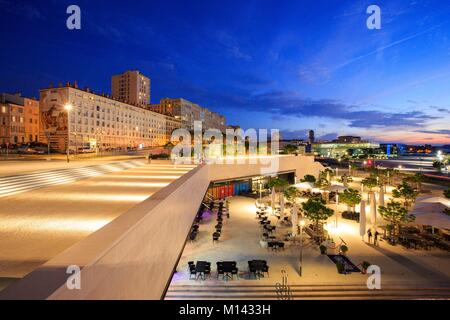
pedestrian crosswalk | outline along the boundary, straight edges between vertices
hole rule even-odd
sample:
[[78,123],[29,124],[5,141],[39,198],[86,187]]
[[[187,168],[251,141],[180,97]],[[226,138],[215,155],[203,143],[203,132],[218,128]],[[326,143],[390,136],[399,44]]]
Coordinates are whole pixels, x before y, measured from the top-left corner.
[[0,198],[17,194],[45,187],[57,185],[65,184],[88,178],[99,176],[105,174],[142,166],[145,162],[134,160],[83,167],[70,169],[64,169],[13,176],[5,177],[0,177]]

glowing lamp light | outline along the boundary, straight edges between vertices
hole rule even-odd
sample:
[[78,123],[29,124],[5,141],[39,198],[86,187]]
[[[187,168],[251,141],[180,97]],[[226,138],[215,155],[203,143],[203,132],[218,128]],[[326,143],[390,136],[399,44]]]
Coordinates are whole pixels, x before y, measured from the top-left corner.
[[64,109],[69,112],[72,110],[73,106],[69,103],[64,105]]

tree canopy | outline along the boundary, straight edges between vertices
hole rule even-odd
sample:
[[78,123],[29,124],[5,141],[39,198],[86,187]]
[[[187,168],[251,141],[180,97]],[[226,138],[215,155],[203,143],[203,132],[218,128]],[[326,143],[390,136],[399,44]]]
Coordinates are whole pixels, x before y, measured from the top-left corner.
[[394,198],[399,198],[404,200],[405,206],[406,207],[408,207],[410,203],[414,201],[418,194],[416,190],[407,183],[403,182],[401,185],[397,186],[397,188],[392,191],[392,194]]
[[305,175],[303,179],[301,179],[301,182],[308,182],[315,183],[317,179],[312,175]]
[[294,145],[290,144],[286,145],[283,149],[283,153],[286,154],[293,154],[297,152],[298,152],[298,147]]
[[289,187],[289,182],[283,179],[277,178],[273,179],[271,179],[268,184],[268,186],[270,189],[275,188],[276,191],[280,191],[284,190],[288,185]]
[[377,186],[378,184],[378,182],[376,176],[371,175],[371,176],[366,178],[362,180],[362,184],[370,190],[371,190]]
[[343,191],[339,196],[340,201],[345,204],[354,211],[355,206],[361,202],[361,197],[360,192],[356,190],[351,188]]
[[380,206],[379,211],[380,215],[386,220],[390,222],[393,227],[393,235],[396,235],[396,232],[401,224],[407,223],[411,222],[415,220],[415,215],[409,214],[407,209],[402,206],[400,202],[392,201],[385,206]]
[[304,213],[306,217],[315,222],[316,226],[322,221],[326,220],[334,214],[334,211],[326,206],[324,200],[320,198],[311,198],[306,202],[302,204],[302,208]]
[[293,186],[289,186],[291,187],[287,187],[284,191],[284,195],[288,201],[292,202],[296,199],[295,198],[299,196],[299,192],[297,188]]

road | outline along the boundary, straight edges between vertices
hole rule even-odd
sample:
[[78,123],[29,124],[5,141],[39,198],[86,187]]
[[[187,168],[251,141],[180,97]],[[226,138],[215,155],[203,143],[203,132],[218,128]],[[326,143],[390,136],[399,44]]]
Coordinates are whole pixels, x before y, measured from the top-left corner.
[[73,182],[68,184],[43,188],[6,197],[0,198],[0,287],[3,280],[13,278],[21,278],[42,264],[108,223],[120,215],[191,170],[193,166],[180,166],[176,167],[168,164],[152,164]]

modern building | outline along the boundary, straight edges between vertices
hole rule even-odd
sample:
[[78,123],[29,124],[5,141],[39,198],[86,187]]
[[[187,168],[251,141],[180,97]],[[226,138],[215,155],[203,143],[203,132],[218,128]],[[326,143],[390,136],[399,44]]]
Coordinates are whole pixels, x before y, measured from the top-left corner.
[[349,156],[356,157],[360,155],[366,155],[367,151],[374,150],[380,148],[380,144],[376,143],[367,142],[355,143],[347,143],[329,142],[324,143],[316,143],[312,144],[312,149],[313,153],[319,156],[324,157],[336,158]]
[[117,75],[113,76],[111,81],[112,95],[114,98],[126,103],[129,104],[143,107],[149,104],[151,100],[151,80],[147,77],[142,74],[138,71],[127,71],[122,74]]
[[7,94],[5,93],[0,95],[0,145],[14,145],[37,142],[39,137],[39,101],[23,97],[19,94]]
[[407,145],[405,149],[405,153],[411,155],[418,154],[416,155],[427,154],[432,154],[435,150],[435,148],[431,145],[426,145],[428,144],[424,145]]
[[149,109],[155,112],[176,118],[182,122],[184,128],[194,131],[194,121],[201,121],[203,124],[203,130],[214,129],[218,129],[224,133],[226,129],[226,121],[225,117],[217,113],[211,111],[187,100],[180,98],[172,99],[166,98],[161,100],[159,104],[153,104],[148,106]]
[[68,149],[73,152],[77,152],[134,148],[145,148],[155,146],[161,146],[167,143],[166,118],[162,115],[143,108],[112,99],[106,96],[93,93],[89,90],[81,90],[69,84],[63,87],[44,89],[40,91],[40,98],[41,126],[40,137],[43,142],[49,142],[51,148],[60,152],[64,152]]
[[348,143],[352,144],[356,144],[361,143],[363,142],[361,138],[362,137],[354,136],[340,136],[335,140],[333,142],[341,144],[348,144]]
[[312,130],[310,130],[309,133],[309,139],[308,139],[310,144],[314,143],[315,141],[315,132]]

